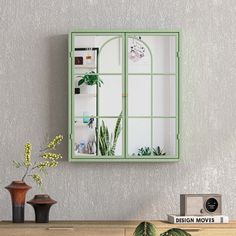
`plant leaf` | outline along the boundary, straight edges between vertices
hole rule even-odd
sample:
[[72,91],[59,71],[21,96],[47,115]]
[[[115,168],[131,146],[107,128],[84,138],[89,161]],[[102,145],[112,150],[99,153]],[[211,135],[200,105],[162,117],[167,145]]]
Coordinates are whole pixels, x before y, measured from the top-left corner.
[[156,236],[157,230],[154,224],[153,224],[149,222],[141,222],[136,228],[134,232],[133,236]]
[[82,79],[79,80],[78,85],[78,86],[82,85],[85,81],[83,77]]
[[173,228],[161,234],[160,236],[171,236],[169,235],[174,236],[191,236],[191,234],[190,234],[184,230],[177,228]]

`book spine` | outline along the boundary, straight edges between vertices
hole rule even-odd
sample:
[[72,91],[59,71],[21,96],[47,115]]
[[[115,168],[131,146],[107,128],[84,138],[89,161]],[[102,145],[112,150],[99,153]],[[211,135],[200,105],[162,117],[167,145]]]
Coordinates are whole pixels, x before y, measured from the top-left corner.
[[228,216],[200,216],[198,217],[194,216],[184,217],[178,216],[174,216],[168,215],[168,222],[176,224],[210,224],[225,223],[229,223],[229,219]]

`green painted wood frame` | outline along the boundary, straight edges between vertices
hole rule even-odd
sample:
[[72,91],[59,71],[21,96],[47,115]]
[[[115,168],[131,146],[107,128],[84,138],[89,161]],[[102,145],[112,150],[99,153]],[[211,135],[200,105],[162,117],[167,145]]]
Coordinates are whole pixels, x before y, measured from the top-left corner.
[[[179,160],[181,155],[180,154],[181,150],[180,145],[181,121],[181,82],[180,78],[181,74],[181,30],[106,30],[77,30],[69,33],[68,46],[69,50],[68,59],[68,79],[69,77],[68,86],[68,158],[70,162],[174,162]],[[122,147],[122,156],[103,156],[99,155],[94,157],[88,156],[83,156],[83,158],[74,155],[74,84],[73,82],[75,73],[73,65],[74,57],[74,37],[80,35],[89,35],[94,36],[98,35],[105,36],[113,36],[122,38],[122,50],[123,54],[122,67],[122,73],[97,73],[101,75],[122,75],[122,85],[123,93],[128,93],[128,76],[132,75],[128,73],[128,53],[127,46],[129,37],[133,37],[138,34],[142,36],[146,35],[155,36],[176,36],[176,69],[175,73],[153,73],[151,64],[151,73],[131,73],[134,75],[151,75],[151,85],[152,83],[154,75],[170,75],[175,76],[176,82],[176,116],[154,116],[151,112],[151,137],[153,132],[152,123],[153,123],[152,118],[159,118],[168,119],[175,118],[176,136],[176,155],[172,156],[168,155],[164,156],[128,156],[128,99],[123,95],[122,104],[123,111],[122,116],[122,132],[123,136]],[[111,118],[109,116],[104,117],[99,115],[97,118]],[[149,49],[148,45],[144,45]],[[153,54],[150,52],[151,58]],[[118,116],[113,116],[111,117],[115,118]],[[151,97],[152,95],[152,88],[151,90]]]

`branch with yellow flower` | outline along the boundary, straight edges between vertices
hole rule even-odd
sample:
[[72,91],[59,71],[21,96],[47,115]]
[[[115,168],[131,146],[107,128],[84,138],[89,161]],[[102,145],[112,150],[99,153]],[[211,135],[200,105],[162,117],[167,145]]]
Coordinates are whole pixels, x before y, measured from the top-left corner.
[[[32,144],[30,143],[26,143],[24,147],[24,160],[23,162],[13,161],[13,165],[17,168],[21,167],[25,168],[25,172],[22,178],[22,181],[24,181],[26,177],[30,177],[36,182],[37,186],[38,184],[41,188],[43,183],[41,173],[47,174],[47,170],[48,168],[52,168],[58,166],[58,160],[62,158],[62,155],[53,151],[55,151],[57,146],[61,143],[63,139],[63,135],[58,135],[46,145],[46,147],[41,150],[40,151],[39,156],[42,160],[33,162],[31,157],[32,153]],[[34,173],[37,172],[38,170],[38,173]]]

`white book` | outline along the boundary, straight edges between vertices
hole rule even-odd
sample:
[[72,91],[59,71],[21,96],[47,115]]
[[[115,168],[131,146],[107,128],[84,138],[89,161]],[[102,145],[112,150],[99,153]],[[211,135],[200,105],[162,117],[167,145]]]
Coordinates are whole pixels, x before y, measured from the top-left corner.
[[209,224],[229,223],[229,217],[224,215],[206,216],[186,216],[172,215],[168,215],[168,221],[169,223],[178,224]]

